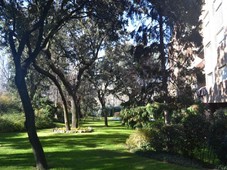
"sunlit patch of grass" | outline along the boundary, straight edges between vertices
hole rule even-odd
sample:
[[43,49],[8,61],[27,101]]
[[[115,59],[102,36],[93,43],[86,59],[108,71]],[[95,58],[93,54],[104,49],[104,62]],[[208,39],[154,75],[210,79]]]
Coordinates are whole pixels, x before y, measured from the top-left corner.
[[[192,170],[192,168],[188,168],[154,160],[134,154],[129,152],[125,146],[125,142],[132,130],[122,127],[118,121],[109,121],[109,127],[105,127],[103,120],[97,120],[93,121],[90,119],[84,122],[81,126],[87,127],[89,126],[95,129],[93,133],[60,133],[62,134],[53,133],[51,129],[41,130],[38,131],[38,135],[42,143],[50,169],[56,170],[58,169],[75,170],[73,169],[84,170],[151,170],[183,170],[181,169]],[[30,169],[34,169],[33,165],[35,164],[32,152],[27,137],[26,133],[0,133],[0,169],[21,169],[25,170]]]

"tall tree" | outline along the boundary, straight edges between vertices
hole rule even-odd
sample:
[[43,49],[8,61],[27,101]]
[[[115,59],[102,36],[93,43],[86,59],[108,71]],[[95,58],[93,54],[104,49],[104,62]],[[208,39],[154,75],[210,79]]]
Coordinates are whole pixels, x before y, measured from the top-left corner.
[[114,81],[116,80],[116,76],[114,70],[115,69],[114,66],[113,60],[110,60],[112,59],[106,55],[101,57],[96,61],[91,69],[90,68],[88,72],[89,76],[89,80],[93,87],[94,91],[96,91],[96,95],[98,99],[101,106],[101,115],[105,116],[104,117],[104,123],[107,128],[108,126],[108,116],[106,110],[106,102],[108,95],[109,95],[114,91],[115,87]]
[[[168,88],[169,80],[171,79],[170,74],[170,68],[169,62],[171,62],[171,55],[177,51],[178,54],[182,53],[179,47],[185,46],[191,43],[195,45],[201,44],[201,36],[199,36],[199,24],[200,26],[199,17],[201,12],[202,0],[199,1],[193,0],[190,1],[186,0],[179,1],[175,0],[164,0],[160,1],[156,0],[142,0],[134,4],[129,13],[130,16],[137,16],[140,20],[139,19],[140,24],[138,28],[131,33],[135,38],[136,42],[141,43],[145,46],[149,46],[158,47],[159,58],[160,62],[161,71],[161,79],[162,85],[160,90],[160,94],[164,102],[168,102],[169,94]],[[172,43],[175,38],[179,44]],[[168,112],[166,115],[167,124],[168,122]],[[176,61],[178,56],[175,54]],[[183,57],[188,57],[188,54]],[[174,48],[174,52],[172,51]]]
[[90,83],[88,78],[87,75],[85,75],[82,81],[79,91],[79,95],[81,99],[81,113],[83,117],[84,118],[85,118],[89,115],[95,116],[94,115],[97,111],[98,113],[98,102],[95,97],[96,96],[96,92],[91,83]]
[[[110,47],[105,50],[105,56],[102,61],[104,65],[104,63],[109,63],[111,69],[107,69],[103,70],[102,74],[109,77],[106,81],[110,81],[109,86],[113,86],[111,91],[110,89],[108,93],[114,94],[113,95],[124,103],[123,105],[128,107],[132,106],[143,105],[147,103],[152,101],[152,95],[160,90],[160,73],[161,71],[159,62],[157,49],[151,47],[147,47],[141,44],[135,45],[124,40],[120,40],[122,41],[115,44],[115,45]],[[100,79],[105,78],[104,76],[99,76]],[[102,80],[105,82],[105,79]]]
[[[98,9],[102,4],[102,9],[106,6],[110,11],[103,10],[98,10],[96,15],[90,19],[88,18],[76,21],[66,24],[64,28],[55,38],[53,42],[51,47],[46,52],[49,66],[55,74],[57,74],[63,83],[71,99],[72,126],[73,127],[78,127],[79,125],[80,102],[81,98],[78,94],[82,79],[85,71],[89,69],[98,57],[100,51],[103,47],[103,43],[106,41],[114,41],[118,39],[124,22],[122,14],[123,14],[124,1],[119,2],[117,1],[111,4],[107,2],[100,2],[96,4]],[[69,61],[61,66],[59,64],[55,64],[61,60]],[[67,67],[67,71],[63,70]]]
[[72,126],[73,128],[77,128],[79,126],[80,108],[80,100],[81,98],[78,91],[81,85],[82,79],[84,74],[86,70],[88,70],[98,57],[105,35],[101,34],[100,33],[99,29],[95,26],[93,21],[89,20],[84,21],[76,23],[74,22],[66,26],[62,32],[60,32],[59,36],[48,50],[46,50],[47,60],[48,65],[52,70],[59,78],[62,82],[71,99]]

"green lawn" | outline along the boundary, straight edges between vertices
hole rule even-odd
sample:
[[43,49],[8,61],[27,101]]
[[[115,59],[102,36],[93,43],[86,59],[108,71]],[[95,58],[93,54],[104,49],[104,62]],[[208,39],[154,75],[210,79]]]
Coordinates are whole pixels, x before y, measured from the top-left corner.
[[[131,153],[125,148],[125,140],[132,131],[120,126],[120,123],[115,121],[109,121],[110,128],[104,127],[103,122],[98,121],[94,122],[85,122],[84,126],[89,126],[93,127],[95,131],[93,133],[81,134],[59,134],[53,133],[51,129],[38,131],[39,136],[44,148],[50,169],[83,170],[185,170],[191,170],[194,168],[188,168],[154,160]],[[24,169],[36,169],[32,166],[35,165],[32,152],[25,133],[0,133],[0,169]]]

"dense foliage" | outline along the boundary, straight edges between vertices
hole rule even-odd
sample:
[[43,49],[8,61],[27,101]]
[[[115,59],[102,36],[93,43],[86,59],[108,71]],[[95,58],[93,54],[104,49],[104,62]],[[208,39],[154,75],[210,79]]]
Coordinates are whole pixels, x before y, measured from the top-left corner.
[[0,94],[0,115],[4,113],[11,113],[21,111],[21,107],[19,102],[16,98],[16,97],[6,93],[7,94]]
[[[123,122],[128,126],[134,128],[139,124],[140,130],[135,131],[128,139],[126,143],[129,148],[133,150],[152,150],[158,152],[164,152],[178,154],[188,157],[200,160],[206,162],[213,163],[215,158],[217,157],[221,164],[227,164],[227,139],[227,125],[227,121],[226,110],[221,109],[217,111],[213,114],[207,115],[204,114],[204,109],[203,105],[199,104],[195,104],[185,109],[187,110],[182,110],[181,117],[177,123],[173,118],[171,124],[165,124],[162,119],[156,119],[152,121],[149,118],[150,115],[154,116],[154,112],[149,112],[153,114],[148,114],[146,107],[154,111],[154,105],[152,105],[125,110],[124,109],[122,113],[123,117]],[[159,109],[157,112],[162,115],[163,110]],[[146,119],[142,119],[142,115],[144,115]]]
[[[24,115],[22,113],[22,109],[19,101],[16,96],[12,94],[10,96],[8,93],[4,93],[0,95],[0,132],[16,132],[25,131],[25,124],[24,126],[25,119]],[[54,127],[54,116],[57,112],[57,108],[54,107],[53,102],[52,102],[47,99],[40,96],[34,96],[35,99],[33,104],[35,109],[35,125],[37,129],[40,129]]]
[[141,106],[133,108],[129,108],[123,109],[120,113],[120,115],[122,119],[122,124],[127,126],[131,128],[138,128],[149,127],[150,123],[151,123],[156,120],[165,122],[164,121],[164,111],[167,110],[172,113],[173,113],[174,110],[172,110],[176,107],[174,104],[170,105],[165,104],[165,103],[154,102],[151,104],[149,103],[145,106]]
[[225,108],[225,110],[221,109],[218,109],[214,114],[212,125],[211,124],[210,130],[209,143],[212,148],[221,162],[226,165],[227,165],[227,113]]
[[16,113],[12,114],[5,114],[1,116],[0,117],[0,132],[18,132],[23,131],[25,130],[24,123],[25,120],[23,114],[19,113]]
[[147,107],[146,107],[140,106],[142,107],[138,107],[130,109],[125,109],[120,112],[120,116],[122,117],[122,124],[132,128],[139,128],[146,127],[150,121],[150,120],[152,117],[152,115],[148,112]]
[[[24,115],[21,113],[9,113],[7,114],[2,114],[0,117],[0,132],[19,132],[24,131],[26,130],[24,125],[25,119]],[[36,116],[35,120],[35,124],[37,129],[51,128],[54,127],[54,122],[50,118],[45,115],[41,115],[43,116]]]

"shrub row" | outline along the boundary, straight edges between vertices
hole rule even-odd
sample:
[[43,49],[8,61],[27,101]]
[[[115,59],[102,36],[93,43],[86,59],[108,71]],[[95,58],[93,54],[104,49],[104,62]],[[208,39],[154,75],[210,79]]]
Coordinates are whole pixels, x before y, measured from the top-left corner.
[[[216,154],[222,164],[227,164],[227,117],[224,110],[218,111],[213,115],[212,119],[207,119],[207,117],[200,113],[200,110],[194,106],[188,110],[187,113],[181,121],[180,123],[176,124],[166,125],[161,121],[157,121],[150,123],[150,128],[145,128],[138,130],[131,135],[129,137],[126,142],[127,146],[132,150],[146,150],[148,149],[160,152],[161,151],[180,154],[193,158],[198,158],[205,162],[206,158],[210,162],[214,160]],[[199,153],[200,157],[197,157]]]
[[120,112],[121,115],[120,115],[122,119],[122,124],[132,128],[141,128],[146,126],[149,122],[151,116],[147,110],[146,107],[141,106],[143,107],[138,107],[131,109],[125,109]]
[[[0,132],[18,132],[25,131],[25,127],[24,125],[25,119],[24,114],[20,113],[16,113],[12,114],[4,114],[1,116],[0,117]],[[39,116],[41,117],[36,117],[35,121],[37,129],[40,129],[54,127],[54,125],[53,121],[49,118],[44,116]]]
[[164,104],[156,102],[155,102],[151,104],[147,104],[146,106],[142,106],[128,109],[124,109],[120,112],[120,116],[122,119],[122,124],[134,129],[137,128],[141,128],[148,127],[151,121],[152,122],[154,120],[158,120],[162,119],[162,111],[165,109],[170,109]]
[[25,119],[23,115],[18,113],[19,114],[13,113],[15,114],[4,114],[1,116],[0,117],[0,132],[18,132],[23,131],[25,130],[24,125],[24,123]]
[[[148,148],[157,151],[165,151],[173,153],[179,153],[188,156],[192,157],[195,149],[204,146],[205,141],[208,136],[208,128],[205,128],[209,125],[204,118],[201,116],[190,115],[182,124],[165,125],[161,122],[154,122],[149,129],[141,129],[137,131],[130,136],[126,142],[130,149],[142,149],[140,142],[145,143],[142,145],[151,146]],[[146,143],[145,140],[140,141],[142,135],[144,140],[146,138]]]
[[0,94],[0,114],[9,113],[21,111],[21,108],[19,102],[11,97],[10,95],[6,94]]

